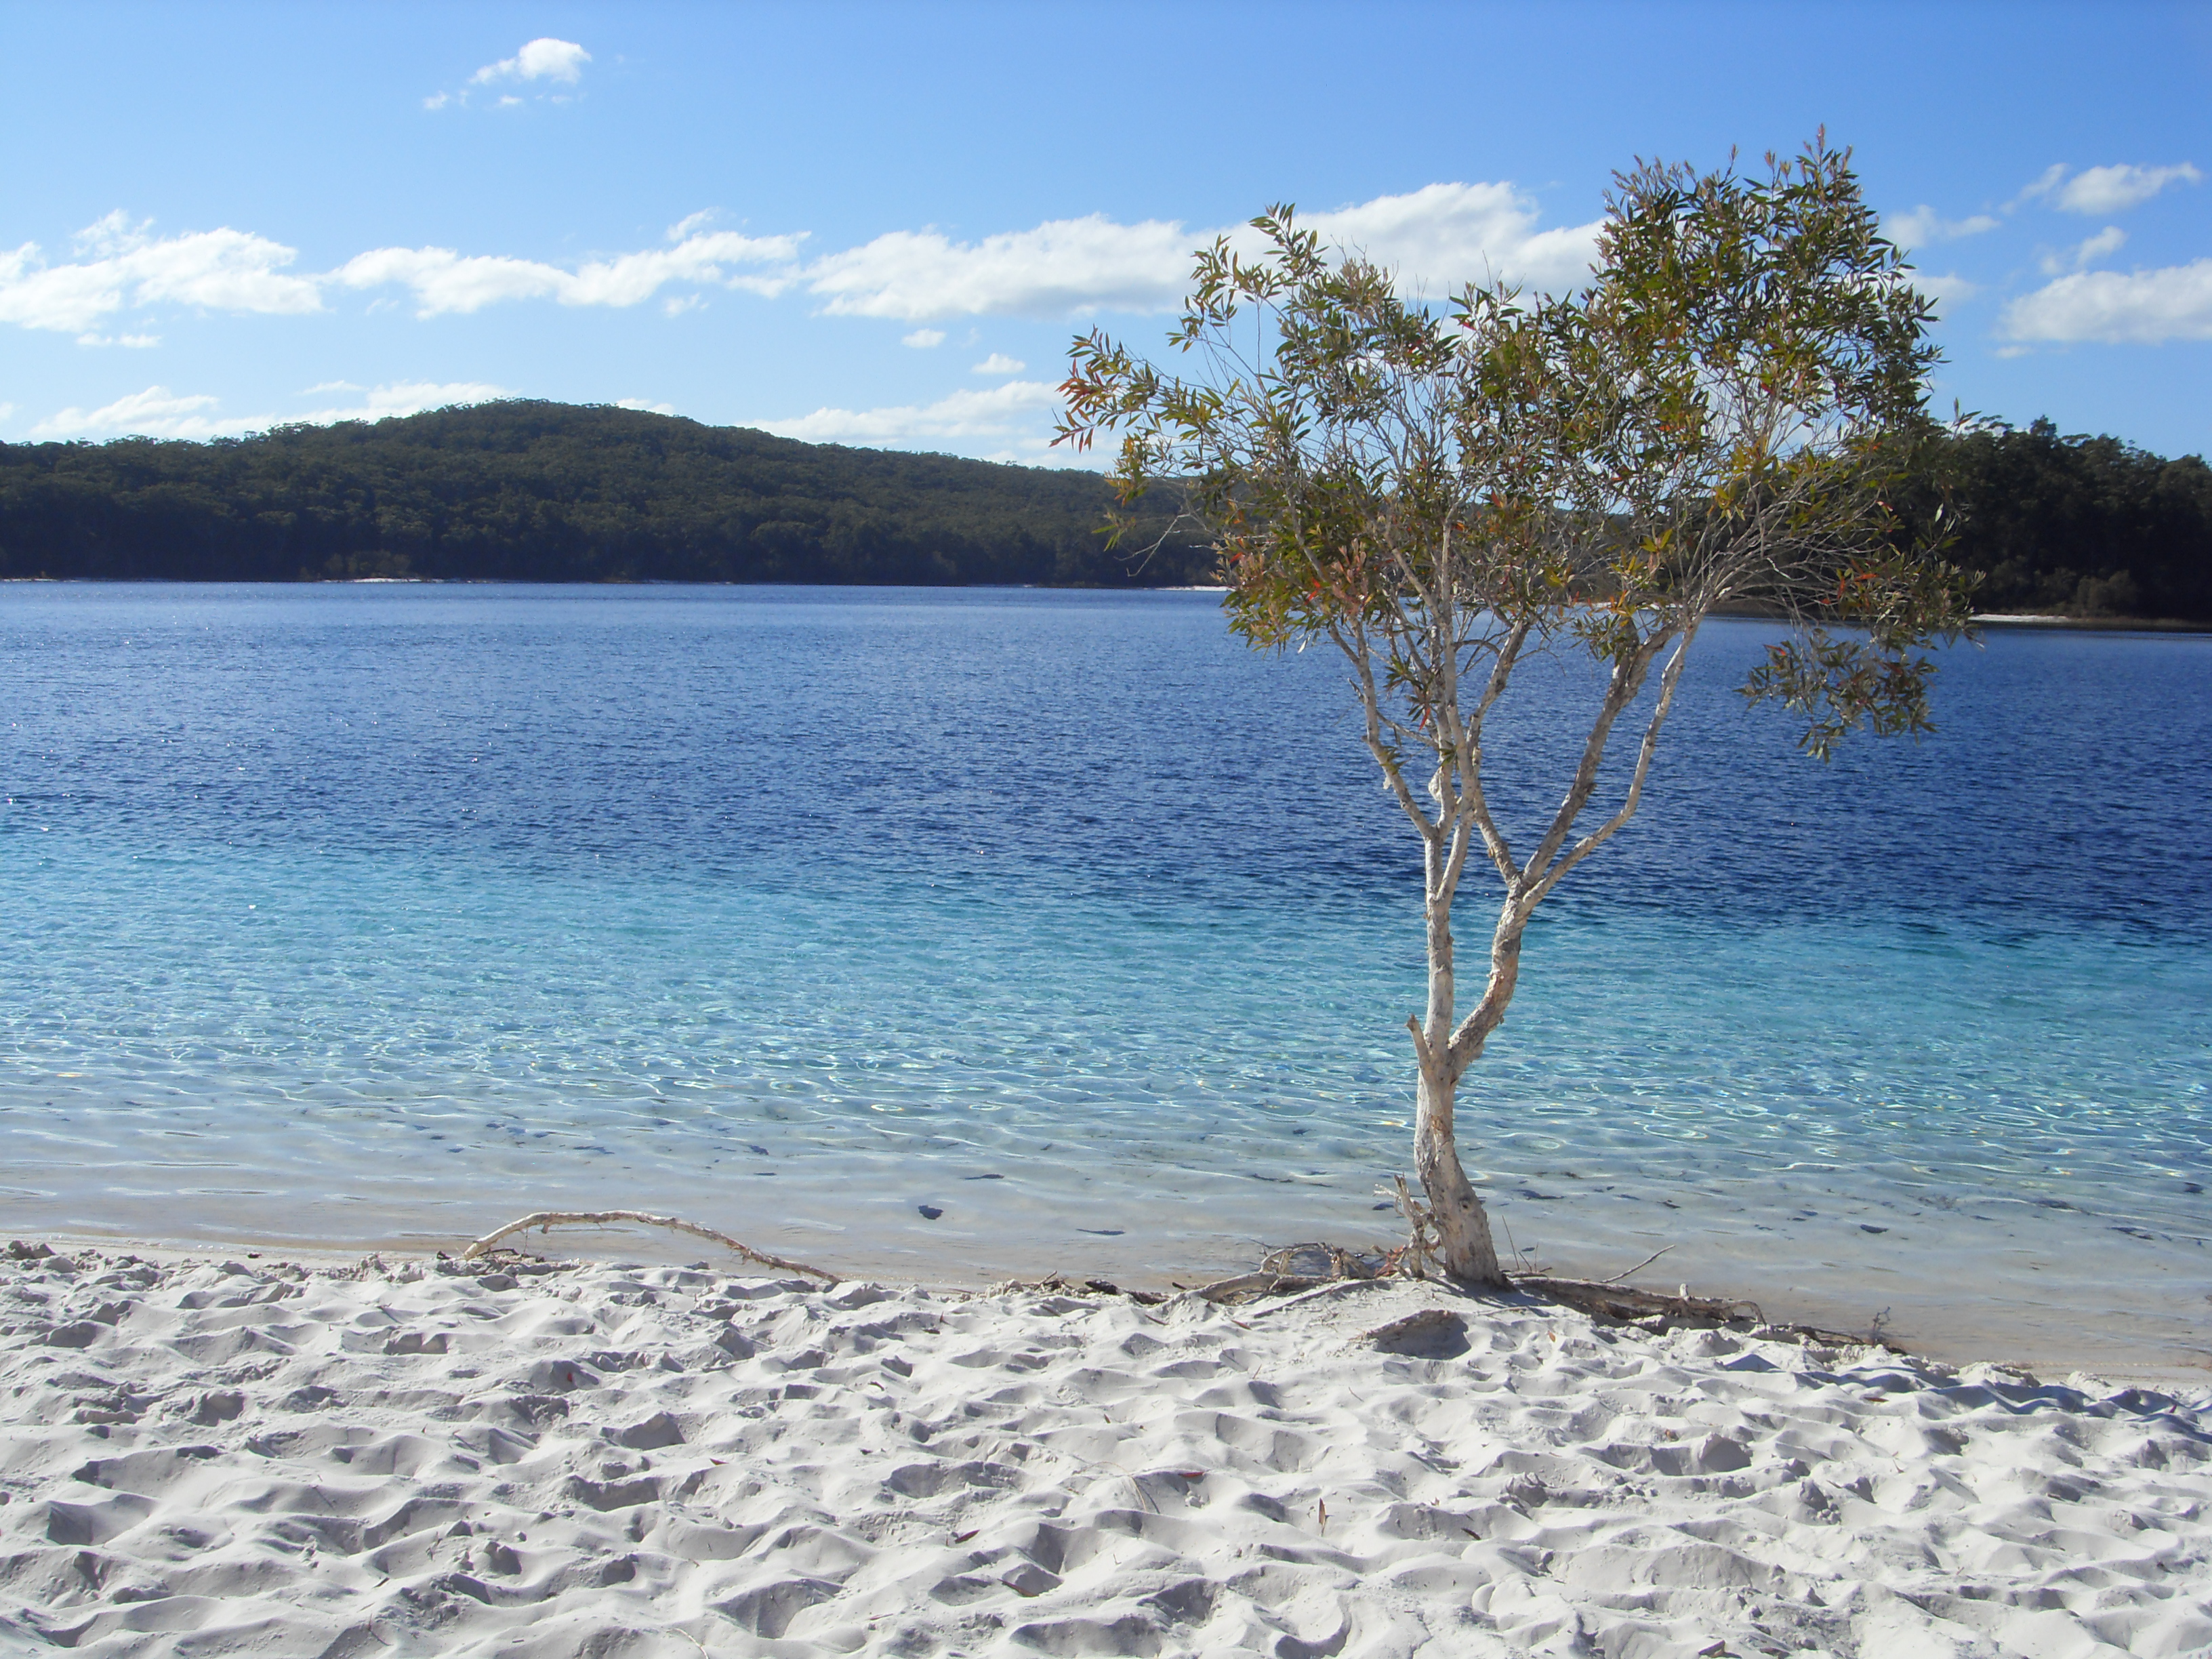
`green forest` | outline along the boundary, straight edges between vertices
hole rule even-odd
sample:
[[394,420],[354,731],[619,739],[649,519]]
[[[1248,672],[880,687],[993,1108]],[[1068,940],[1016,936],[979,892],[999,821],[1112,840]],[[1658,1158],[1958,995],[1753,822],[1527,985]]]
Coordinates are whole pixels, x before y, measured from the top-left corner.
[[2109,436],[2062,436],[2047,419],[2023,429],[1997,425],[1944,441],[1926,476],[1902,505],[1906,519],[1924,530],[1946,489],[1959,520],[1959,538],[1950,557],[1982,578],[1973,599],[1978,611],[2118,619],[2212,621],[2212,469],[2197,455],[2168,460]]
[[[1169,527],[1162,517],[1110,550],[1101,527],[1113,502],[1105,481],[1086,473],[818,445],[620,408],[508,401],[364,423],[287,427],[239,440],[0,445],[0,577],[287,580],[401,577],[546,580],[1174,586],[1208,580],[1212,560],[1188,536],[1139,555]],[[1923,525],[1947,495],[1963,523],[1953,558],[1981,575],[1978,609],[2095,617],[2212,621],[2212,471],[2198,456],[2167,460],[2110,437],[2064,436],[2043,420],[2026,428],[1996,427],[1946,441],[1931,470],[1901,506]]]
[[[0,577],[296,580],[397,577],[591,582],[650,580],[946,585],[1164,586],[1205,580],[1212,562],[1203,545],[1166,544],[1147,556],[1108,547],[1102,528],[1113,501],[1103,478],[1083,472],[811,444],[646,412],[518,399],[362,423],[284,427],[245,439],[0,446]],[[1164,521],[1124,546],[1158,542]]]

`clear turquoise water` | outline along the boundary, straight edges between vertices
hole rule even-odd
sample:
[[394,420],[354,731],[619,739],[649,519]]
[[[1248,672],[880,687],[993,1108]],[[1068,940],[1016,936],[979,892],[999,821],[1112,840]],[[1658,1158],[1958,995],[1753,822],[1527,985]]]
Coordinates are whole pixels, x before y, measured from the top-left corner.
[[[946,1276],[1047,1267],[1164,1273],[1248,1260],[1256,1241],[1384,1236],[1375,1185],[1405,1162],[1408,1064],[1401,1023],[1420,992],[1413,842],[1369,774],[1333,664],[1243,651],[1206,595],[799,590],[15,586],[0,589],[0,1190],[11,1229],[233,1243],[447,1243],[538,1206],[666,1207],[830,1262]],[[1730,694],[1765,631],[1724,623],[1704,638],[1644,814],[1540,921],[1514,1015],[1469,1085],[1467,1150],[1516,1245],[1559,1267],[1613,1270],[1670,1243],[1659,1273],[1811,1316],[2019,1356],[2185,1364],[2204,1352],[2212,1086],[2212,640],[1999,633],[1947,660],[1935,738],[1861,746],[1824,770]],[[1532,677],[1505,763],[1540,769],[1561,759],[1576,678],[1562,668]],[[1558,795],[1554,772],[1508,801],[1531,812]]]

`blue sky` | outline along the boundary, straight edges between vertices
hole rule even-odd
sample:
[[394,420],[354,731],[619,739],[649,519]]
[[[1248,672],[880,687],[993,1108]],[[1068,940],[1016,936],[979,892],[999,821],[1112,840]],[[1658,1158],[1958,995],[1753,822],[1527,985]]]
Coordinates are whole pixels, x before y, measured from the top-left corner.
[[447,4],[0,5],[0,439],[216,434],[506,394],[640,405],[827,441],[1042,460],[1069,334],[1097,323],[1143,345],[1160,340],[1195,242],[1284,199],[1440,291],[1488,266],[1541,285],[1573,281],[1612,170],[1644,154],[1707,165],[1800,144],[1824,123],[1945,304],[1939,404],[2117,434],[2168,454],[2212,449],[2212,9],[2198,5],[1297,5]]

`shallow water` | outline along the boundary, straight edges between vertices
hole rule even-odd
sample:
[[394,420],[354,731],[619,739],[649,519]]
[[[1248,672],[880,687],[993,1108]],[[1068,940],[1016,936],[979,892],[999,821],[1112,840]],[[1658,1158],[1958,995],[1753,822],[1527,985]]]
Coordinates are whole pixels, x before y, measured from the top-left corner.
[[[1212,596],[982,591],[12,586],[0,597],[0,1121],[9,1228],[228,1243],[449,1243],[532,1206],[669,1207],[822,1261],[940,1277],[1051,1267],[1161,1276],[1249,1260],[1256,1240],[1388,1236],[1376,1183],[1405,1163],[1410,1067],[1401,1023],[1420,995],[1414,843],[1358,750],[1342,678],[1323,656],[1256,657],[1227,636]],[[1702,638],[1644,814],[1546,908],[1512,1018],[1468,1084],[1462,1136],[1515,1246],[1558,1267],[1608,1272],[1671,1244],[1646,1279],[1759,1297],[1771,1312],[1890,1330],[1936,1350],[2139,1369],[2205,1364],[2212,1095],[2212,640],[2002,633],[1946,658],[1933,738],[1856,744],[1826,769],[1795,755],[1786,725],[1732,695],[1766,630],[1724,622]],[[1503,766],[1554,769],[1507,799],[1525,814],[1556,799],[1575,674],[1545,665],[1517,691],[1526,736],[1492,745]]]

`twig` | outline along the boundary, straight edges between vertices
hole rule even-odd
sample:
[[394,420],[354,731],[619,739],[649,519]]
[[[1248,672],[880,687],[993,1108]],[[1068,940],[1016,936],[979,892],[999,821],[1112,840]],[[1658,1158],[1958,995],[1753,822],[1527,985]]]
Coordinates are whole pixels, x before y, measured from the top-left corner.
[[1524,1270],[1533,1268],[1533,1258],[1525,1258],[1519,1250],[1511,1231],[1509,1220],[1501,1215],[1500,1218],[1508,1235],[1509,1247],[1517,1264],[1524,1266]]
[[1632,1274],[1655,1261],[1674,1248],[1674,1244],[1669,1244],[1647,1256],[1630,1268],[1598,1282],[1606,1285],[1617,1284],[1626,1279]]
[[493,1248],[502,1237],[532,1228],[549,1231],[553,1225],[625,1223],[665,1228],[713,1241],[750,1261],[769,1267],[818,1278],[832,1285],[839,1282],[838,1276],[825,1270],[760,1251],[717,1231],[680,1218],[633,1211],[609,1211],[592,1212],[535,1212],[497,1229],[471,1243],[462,1254],[462,1261],[475,1260]]
[[1389,1280],[1379,1277],[1371,1279],[1345,1279],[1333,1281],[1290,1298],[1255,1310],[1249,1316],[1254,1320],[1271,1316],[1352,1288],[1370,1288],[1388,1284]]

